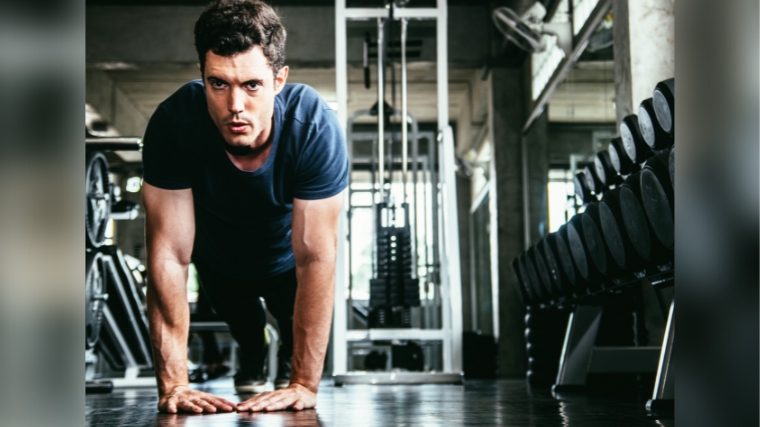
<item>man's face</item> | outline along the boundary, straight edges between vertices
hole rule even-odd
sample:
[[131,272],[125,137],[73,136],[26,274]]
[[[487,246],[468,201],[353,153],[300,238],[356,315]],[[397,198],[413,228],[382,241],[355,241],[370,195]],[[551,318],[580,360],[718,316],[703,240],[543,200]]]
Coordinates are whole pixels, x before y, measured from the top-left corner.
[[210,51],[206,55],[204,78],[209,114],[227,143],[236,148],[256,148],[267,142],[271,129],[275,96],[283,89],[288,73],[288,66],[279,70],[276,78],[260,46],[255,46],[247,51],[230,57],[219,56]]

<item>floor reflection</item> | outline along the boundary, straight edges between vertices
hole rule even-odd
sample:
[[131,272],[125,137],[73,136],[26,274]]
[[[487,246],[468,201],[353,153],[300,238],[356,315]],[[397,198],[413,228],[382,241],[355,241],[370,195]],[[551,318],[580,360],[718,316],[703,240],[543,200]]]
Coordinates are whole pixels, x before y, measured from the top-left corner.
[[[554,398],[549,390],[528,390],[523,380],[505,381],[470,381],[464,386],[434,385],[406,386],[360,386],[334,387],[326,382],[320,389],[317,408],[312,410],[263,413],[228,413],[197,415],[172,414],[159,414],[156,410],[156,392],[151,389],[118,390],[109,395],[91,395],[86,398],[87,426],[180,426],[184,427],[207,426],[263,426],[267,427],[314,426],[386,426],[390,425],[425,426],[478,425],[517,427],[524,426],[584,426],[673,426],[673,419],[657,419],[650,416],[644,408],[645,400],[615,396],[575,394]],[[234,402],[242,401],[245,396],[235,396],[231,380],[218,380],[204,385],[203,389]]]

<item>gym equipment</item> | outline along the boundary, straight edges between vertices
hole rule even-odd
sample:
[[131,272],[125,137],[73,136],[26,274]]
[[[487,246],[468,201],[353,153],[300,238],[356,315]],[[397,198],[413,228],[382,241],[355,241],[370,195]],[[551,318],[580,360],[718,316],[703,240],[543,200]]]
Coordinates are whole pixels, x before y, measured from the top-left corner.
[[655,115],[660,125],[664,131],[671,135],[674,135],[674,115],[675,99],[674,101],[675,86],[674,79],[672,78],[659,82],[656,86],[652,96]]
[[663,246],[656,237],[647,216],[645,209],[645,200],[642,199],[641,180],[642,171],[631,175],[626,179],[619,196],[623,222],[627,233],[637,253],[644,261],[653,263],[666,262],[672,258],[672,251]]
[[606,193],[598,206],[599,220],[606,247],[612,259],[621,270],[629,272],[638,271],[645,267],[645,262],[639,255],[628,235],[623,219],[623,215],[620,205],[620,196],[621,188],[616,188]]
[[565,247],[564,251],[568,251],[565,242],[558,233],[550,233],[537,245],[543,254],[552,284],[557,291],[557,295],[560,296],[571,291],[571,284],[564,271],[560,266],[559,255],[559,246]]
[[86,257],[85,311],[86,339],[86,349],[92,349],[97,343],[100,335],[103,313],[103,303],[108,300],[106,274],[101,252],[87,252]]
[[111,188],[109,180],[109,174],[108,163],[105,157],[102,153],[87,153],[86,158],[86,207],[85,211],[86,219],[86,240],[88,247],[96,248],[102,245],[105,241],[105,233],[109,218],[111,207]]
[[[341,218],[338,252],[344,254],[337,267],[332,349],[333,373],[336,385],[360,383],[365,384],[462,383],[462,312],[453,308],[461,306],[461,281],[455,177],[455,146],[448,113],[447,8],[444,0],[429,8],[405,8],[406,1],[386,2],[383,8],[347,8],[345,0],[335,0],[337,116],[345,131],[352,171],[361,167],[370,172],[368,189],[352,181],[349,187],[348,215]],[[419,128],[407,105],[407,23],[423,20],[436,22],[437,102],[437,125],[428,138],[428,151],[423,156],[418,150]],[[373,21],[377,23],[377,108],[352,112],[348,108],[348,21]],[[392,340],[408,340],[422,342],[426,370],[422,372],[388,372],[389,366],[382,372],[350,372],[349,357],[356,347],[373,348],[385,347]],[[357,220],[351,216],[366,208],[377,216],[364,226],[372,224],[372,272],[369,296],[368,329],[358,328],[350,311],[361,294],[355,288],[351,255],[361,240],[353,237]],[[390,47],[395,47],[394,33],[400,27],[401,108],[396,110],[395,91],[390,91],[391,105],[386,102],[386,81]],[[376,131],[362,132],[352,122],[361,116],[370,116],[377,124]],[[354,142],[370,142],[372,155],[357,156],[354,152]],[[395,65],[391,70],[391,88],[395,87]],[[370,60],[370,42],[363,38],[367,45],[367,66]],[[498,313],[498,300],[492,301],[494,313]]]
[[641,192],[644,202],[644,208],[652,230],[659,241],[666,249],[673,250],[674,246],[674,193],[671,180],[669,163],[670,153],[662,152],[648,160],[641,174]]
[[640,104],[638,112],[638,119],[642,136],[649,147],[653,150],[662,150],[667,148],[673,144],[673,135],[664,130],[655,116],[655,110],[652,98],[647,98]]
[[575,188],[575,192],[581,200],[582,204],[586,204],[592,202],[590,201],[596,200],[588,183],[585,170],[577,173],[573,179],[574,184]]
[[531,247],[528,251],[528,255],[536,270],[538,280],[541,291],[541,295],[545,298],[547,298],[554,294],[554,290],[551,283],[551,279],[543,256],[541,252],[538,248],[538,244]]
[[[586,179],[586,183],[589,189],[594,195],[598,195],[602,193],[605,188],[605,184],[599,177],[596,172],[596,168],[593,164],[585,167],[584,171],[584,175]],[[596,198],[593,199],[596,200]]]
[[530,285],[532,292],[534,300],[542,300],[546,296],[541,286],[538,276],[538,274],[533,261],[529,255],[529,252],[525,251],[521,257],[521,262],[525,267],[527,274],[528,281]]
[[[589,246],[582,228],[582,214],[576,214],[567,223],[567,231],[568,245],[577,271],[582,279],[590,286],[599,287],[604,277],[602,273],[591,260],[591,255],[588,249]],[[588,205],[587,208],[593,204],[597,202]]]
[[411,241],[411,229],[409,221],[409,207],[407,203],[402,204],[400,209],[404,219],[401,227],[383,225],[383,219],[390,219],[394,222],[398,209],[394,209],[386,203],[376,204],[375,216],[376,222],[376,277],[370,281],[370,327],[384,328],[395,327],[411,328],[411,320],[410,307],[420,307],[419,284],[419,279],[414,277]]
[[638,165],[626,154],[622,138],[618,137],[612,140],[608,150],[610,161],[616,171],[621,175],[628,175],[639,170]]
[[558,230],[555,238],[557,259],[559,259],[561,267],[572,288],[575,292],[579,292],[583,290],[586,284],[585,279],[583,279],[577,270],[569,244],[568,233],[568,224],[564,224]]
[[531,305],[532,301],[524,287],[523,279],[520,270],[518,263],[518,259],[514,258],[510,264],[511,269],[513,276],[513,283],[515,286],[515,290],[518,297],[521,303],[526,306]]
[[591,260],[598,271],[606,278],[614,278],[622,272],[613,260],[609,248],[606,244],[602,234],[601,222],[599,209],[600,203],[593,203],[588,205],[586,209],[581,215],[581,220],[584,243],[588,256]]
[[622,179],[619,175],[612,162],[609,151],[601,151],[594,157],[594,164],[596,176],[607,189],[615,185],[618,185],[622,183]]
[[563,334],[568,313],[567,309],[527,307],[525,318],[525,326],[526,350],[528,358],[528,370],[525,376],[530,387],[547,387],[552,384],[556,375],[562,347]]
[[98,137],[96,138],[86,138],[85,141],[86,151],[96,151],[100,152],[105,151],[141,151],[143,146],[142,138],[138,137]]
[[620,133],[623,143],[623,147],[628,157],[635,163],[641,164],[654,154],[642,136],[637,115],[629,115],[624,118],[620,125]]

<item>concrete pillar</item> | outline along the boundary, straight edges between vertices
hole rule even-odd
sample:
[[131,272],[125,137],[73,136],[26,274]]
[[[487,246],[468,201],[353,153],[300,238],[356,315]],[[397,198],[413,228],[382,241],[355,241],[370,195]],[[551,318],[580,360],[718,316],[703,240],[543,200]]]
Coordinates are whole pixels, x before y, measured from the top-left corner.
[[675,73],[674,47],[675,43],[674,0],[613,0],[615,69],[616,113],[618,126],[624,116],[637,113],[639,105],[643,100],[652,96],[652,92],[657,82],[673,77]]
[[[494,230],[497,234],[499,301],[499,364],[500,376],[504,378],[524,378],[527,364],[524,334],[524,307],[517,298],[509,263],[526,249],[526,230],[531,245],[538,240],[540,228],[546,226],[547,217],[546,186],[548,178],[547,135],[547,119],[545,114],[538,119],[527,136],[521,133],[527,113],[526,103],[527,91],[522,67],[494,68],[491,73],[490,131],[493,144],[493,156],[495,175],[492,179],[497,213],[497,226]],[[528,222],[524,221],[525,197],[523,184],[526,176],[528,183],[527,199]],[[523,169],[523,149],[525,155],[527,170]]]

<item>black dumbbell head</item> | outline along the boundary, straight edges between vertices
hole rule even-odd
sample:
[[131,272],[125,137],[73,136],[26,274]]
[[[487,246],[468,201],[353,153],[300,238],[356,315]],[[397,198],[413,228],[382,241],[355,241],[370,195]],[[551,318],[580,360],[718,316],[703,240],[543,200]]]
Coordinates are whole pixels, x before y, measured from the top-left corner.
[[549,233],[537,246],[543,255],[553,287],[553,293],[559,295],[567,288],[567,281],[558,261],[558,256],[555,249],[557,244],[556,242],[557,234],[555,233]]
[[568,221],[567,226],[568,245],[577,271],[584,280],[588,282],[592,281],[593,277],[593,269],[589,262],[591,262],[586,252],[581,220],[581,214],[577,214]]
[[622,269],[630,269],[631,265],[630,257],[632,248],[627,240],[620,210],[619,199],[620,187],[606,192],[598,207],[600,224],[605,242],[613,261]]
[[591,189],[589,188],[585,173],[586,172],[582,171],[578,172],[574,178],[574,183],[576,195],[580,198],[583,204],[587,204],[593,200]]
[[664,152],[650,158],[641,173],[641,186],[642,198],[645,202],[644,208],[651,227],[657,240],[668,250],[672,250],[674,246],[674,195],[669,172],[669,161],[670,153]]
[[548,296],[552,296],[552,287],[550,275],[542,253],[539,249],[538,244],[529,248],[528,253],[533,262],[537,272],[539,281],[543,295]]
[[596,173],[596,169],[594,165],[589,165],[584,169],[584,173],[587,185],[589,189],[592,193],[596,194],[600,194],[604,191],[605,187],[603,183],[599,178]]
[[649,147],[654,150],[662,150],[668,148],[673,143],[673,137],[661,127],[655,115],[654,107],[652,98],[647,98],[640,104],[638,112],[638,120],[642,136]]
[[517,295],[523,305],[529,305],[529,300],[525,292],[520,271],[518,264],[518,259],[514,258],[510,265],[513,276],[513,280],[515,287]]
[[631,243],[640,258],[646,261],[652,260],[652,249],[651,234],[647,218],[641,200],[640,182],[641,172],[637,172],[628,177],[619,194],[620,207],[624,226]]
[[635,163],[642,163],[653,154],[643,137],[639,126],[638,117],[635,115],[629,115],[624,118],[620,126],[620,133],[623,143],[623,147],[628,157]]
[[595,156],[594,163],[596,174],[599,180],[607,187],[615,184],[614,179],[618,174],[611,161],[610,155],[608,151],[601,151]]
[[556,245],[555,247],[560,266],[568,281],[574,289],[582,285],[582,280],[578,274],[574,265],[573,257],[568,245],[567,224],[563,224],[556,233],[555,241]]
[[622,138],[618,137],[612,140],[608,150],[610,161],[616,172],[623,175],[627,175],[632,173],[634,163],[626,153],[623,144]]
[[653,93],[653,102],[655,114],[660,125],[664,131],[671,135],[674,135],[674,79],[672,78],[658,83]]
[[586,245],[587,253],[599,272],[606,277],[611,277],[620,271],[612,259],[604,240],[602,232],[599,211],[599,207],[600,203],[593,203],[588,205],[582,216],[582,227]]
[[533,298],[534,303],[539,302],[543,299],[545,295],[542,291],[541,286],[535,266],[532,259],[528,254],[528,252],[524,252],[520,257],[526,268],[528,278],[531,286]]

